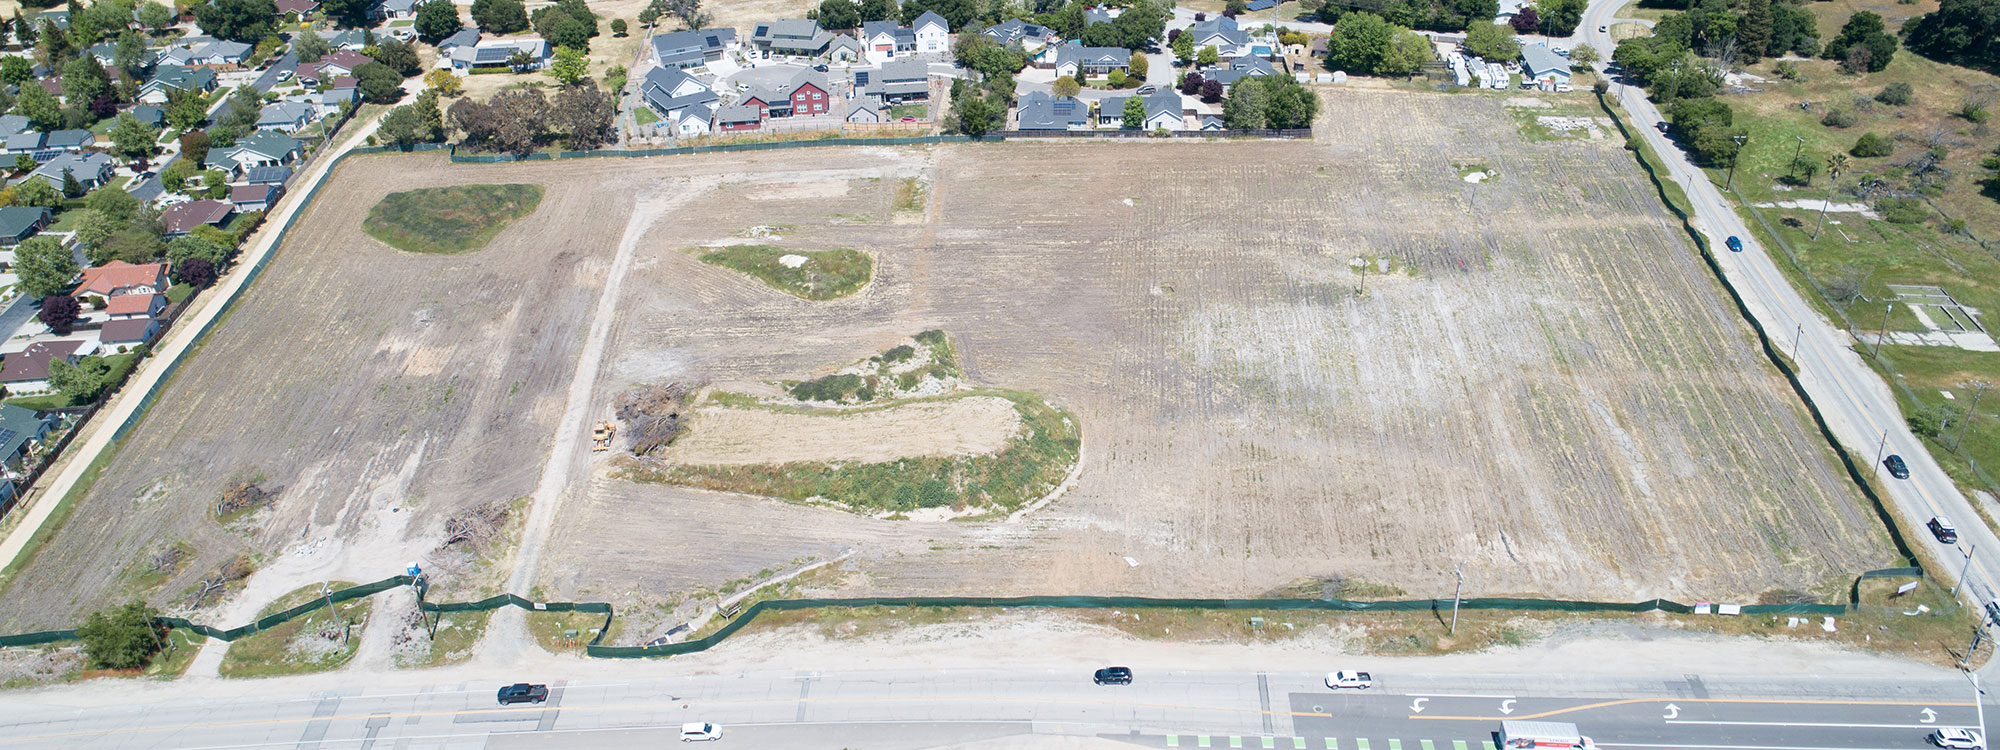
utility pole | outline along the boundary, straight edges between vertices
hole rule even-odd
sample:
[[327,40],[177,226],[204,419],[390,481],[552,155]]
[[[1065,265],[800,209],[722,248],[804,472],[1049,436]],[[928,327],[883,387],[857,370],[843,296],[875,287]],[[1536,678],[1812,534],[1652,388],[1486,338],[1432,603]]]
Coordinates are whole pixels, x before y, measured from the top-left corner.
[[1795,341],[1792,354],[1795,360],[1799,360],[1799,350],[1802,337],[1802,323],[1797,326],[1795,333]]
[[1976,544],[1968,544],[1968,549],[1962,550],[1962,553],[1965,557],[1965,562],[1957,582],[1952,592],[1952,600],[1956,602],[1963,587],[1965,579],[1969,573],[1969,567],[1972,560],[1974,551],[1976,551]]
[[1790,171],[1794,174],[1796,174],[1802,152],[1802,147],[1805,141],[1804,136],[1795,136],[1797,143],[1795,147],[1795,156],[1793,161],[1790,165]]
[[1836,153],[1826,157],[1826,168],[1829,174],[1829,187],[1827,197],[1823,203],[1816,228],[1811,238],[1816,241],[1825,223],[1825,216],[1830,203],[1840,173],[1844,170],[1848,163],[1847,155],[1840,153]]
[[[1963,669],[1967,666],[1973,657],[1983,638],[1984,632],[1983,624],[1975,624],[1972,628],[1972,638],[1964,657],[1958,665]],[[1982,692],[1977,684],[1977,675],[1968,671],[1973,680],[1975,701],[1978,701]],[[1984,733],[1983,706],[1980,711],[1980,729]]]
[[1961,387],[1976,388],[1975,396],[1968,408],[1959,433],[1954,441],[1952,448],[1953,452],[1958,452],[1963,439],[1973,418],[1978,403],[1984,392],[1992,387],[1992,383],[1982,379],[1974,380],[1960,383]]
[[1725,188],[1726,191],[1733,190],[1733,175],[1737,165],[1740,160],[1741,150],[1747,139],[1746,135],[1735,135],[1733,139],[1738,148],[1732,155],[1728,179]]
[[1886,327],[1889,320],[1890,314],[1893,309],[1894,301],[1885,304],[1885,312],[1880,332],[1874,346],[1871,357],[1879,359],[1879,352],[1882,341],[1886,336]]
[[1879,479],[1881,464],[1886,448],[1886,438],[1887,432],[1885,428],[1882,433],[1880,444],[1878,446],[1878,453],[1874,462],[1874,474]]
[[322,581],[321,588],[322,595],[325,599],[328,609],[330,618],[338,622],[342,622],[342,640],[344,646],[346,644],[348,636],[348,629],[345,625],[344,621],[339,614],[331,597],[331,591],[330,586],[326,583]]
[[1455,635],[1456,624],[1458,620],[1461,599],[1463,579],[1462,568],[1462,562],[1454,565],[1454,574],[1457,581],[1454,593],[1454,602],[1452,620],[1449,633]]

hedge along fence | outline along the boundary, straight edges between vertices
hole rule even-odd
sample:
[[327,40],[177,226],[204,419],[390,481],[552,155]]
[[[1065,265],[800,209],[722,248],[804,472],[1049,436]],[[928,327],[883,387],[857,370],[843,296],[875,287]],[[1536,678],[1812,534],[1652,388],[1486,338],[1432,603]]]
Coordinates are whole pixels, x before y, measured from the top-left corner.
[[1722,270],[1706,237],[1692,226],[1689,216],[1669,199],[1661,178],[1639,150],[1639,141],[1607,101],[1603,92],[1594,94],[1602,109],[1614,122],[1638,162],[1656,189],[1663,204],[1678,218],[1681,227],[1696,245],[1702,258],[1715,278],[1728,293],[1741,316],[1755,331],[1761,350],[1783,375],[1806,408],[1823,438],[1837,455],[1851,480],[1870,502],[1900,556],[1916,564],[1915,570],[1922,572],[1922,561],[1914,553],[1885,503],[1832,431],[1819,407],[1804,387],[1791,363],[1779,354],[1764,326],[1750,311],[1742,295]]

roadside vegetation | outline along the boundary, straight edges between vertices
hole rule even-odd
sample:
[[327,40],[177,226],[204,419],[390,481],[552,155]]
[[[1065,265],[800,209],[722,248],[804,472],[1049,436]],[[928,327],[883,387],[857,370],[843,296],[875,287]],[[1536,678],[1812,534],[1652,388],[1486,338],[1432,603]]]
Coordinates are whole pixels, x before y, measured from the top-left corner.
[[773,288],[806,300],[823,301],[851,295],[867,284],[873,276],[873,262],[870,256],[862,251],[846,248],[820,251],[794,250],[768,245],[736,245],[701,250],[699,258],[702,262],[739,271],[756,278]]
[[[2000,425],[1992,416],[2000,401],[1980,400],[1981,384],[2000,384],[2000,354],[1941,346],[1873,345],[1879,332],[1926,332],[1941,322],[1950,331],[1946,312],[1930,307],[1928,325],[1891,286],[1939,286],[1958,303],[1976,311],[2000,308],[2000,135],[1991,118],[2000,99],[2000,76],[1993,75],[1991,2],[1983,22],[1967,14],[1978,3],[1953,0],[1928,13],[1922,5],[1883,6],[1848,0],[1812,3],[1710,0],[1684,12],[1664,12],[1652,36],[1625,40],[1614,56],[1629,77],[1646,85],[1671,122],[1671,134],[1721,186],[1732,185],[1747,225],[1810,302],[1863,341],[1858,350],[1890,383],[1912,428],[1961,487],[2000,493]],[[1756,77],[1742,90],[1729,90],[1722,75],[1737,71]],[[1989,44],[1957,44],[1982,34]]]
[[[232,641],[218,670],[222,676],[236,678],[305,674],[327,671],[343,666],[353,657],[373,606],[373,597],[360,597],[334,603],[331,612],[325,607],[321,584],[311,584],[292,591],[258,612],[259,619],[317,599],[323,605],[308,614]],[[349,582],[331,582],[325,585],[335,590],[354,586]]]
[[482,184],[420,189],[393,193],[383,197],[370,211],[362,226],[369,235],[393,247],[411,252],[435,254],[455,254],[482,248],[511,222],[532,212],[543,196],[542,186],[522,184]]

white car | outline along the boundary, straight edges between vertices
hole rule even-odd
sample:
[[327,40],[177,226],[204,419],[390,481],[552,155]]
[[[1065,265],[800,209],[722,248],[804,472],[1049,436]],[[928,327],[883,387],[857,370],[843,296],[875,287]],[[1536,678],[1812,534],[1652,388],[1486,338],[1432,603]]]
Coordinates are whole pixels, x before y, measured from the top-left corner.
[[1331,689],[1366,689],[1372,687],[1372,678],[1369,673],[1343,670],[1327,673],[1325,680],[1326,686]]
[[681,725],[680,741],[686,742],[719,740],[722,735],[722,729],[718,725],[704,722],[692,722]]
[[1933,732],[1927,739],[1941,748],[1946,748],[1954,750],[1985,750],[1986,746],[1982,735],[1978,732],[1970,729],[1956,728],[1942,728]]

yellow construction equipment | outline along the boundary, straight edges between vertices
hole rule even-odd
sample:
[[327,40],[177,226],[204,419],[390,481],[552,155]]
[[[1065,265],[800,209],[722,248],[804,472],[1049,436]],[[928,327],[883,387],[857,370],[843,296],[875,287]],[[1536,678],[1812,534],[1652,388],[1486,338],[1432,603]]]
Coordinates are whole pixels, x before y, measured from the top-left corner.
[[598,423],[593,430],[593,452],[603,452],[609,449],[616,430],[614,423],[606,421]]

